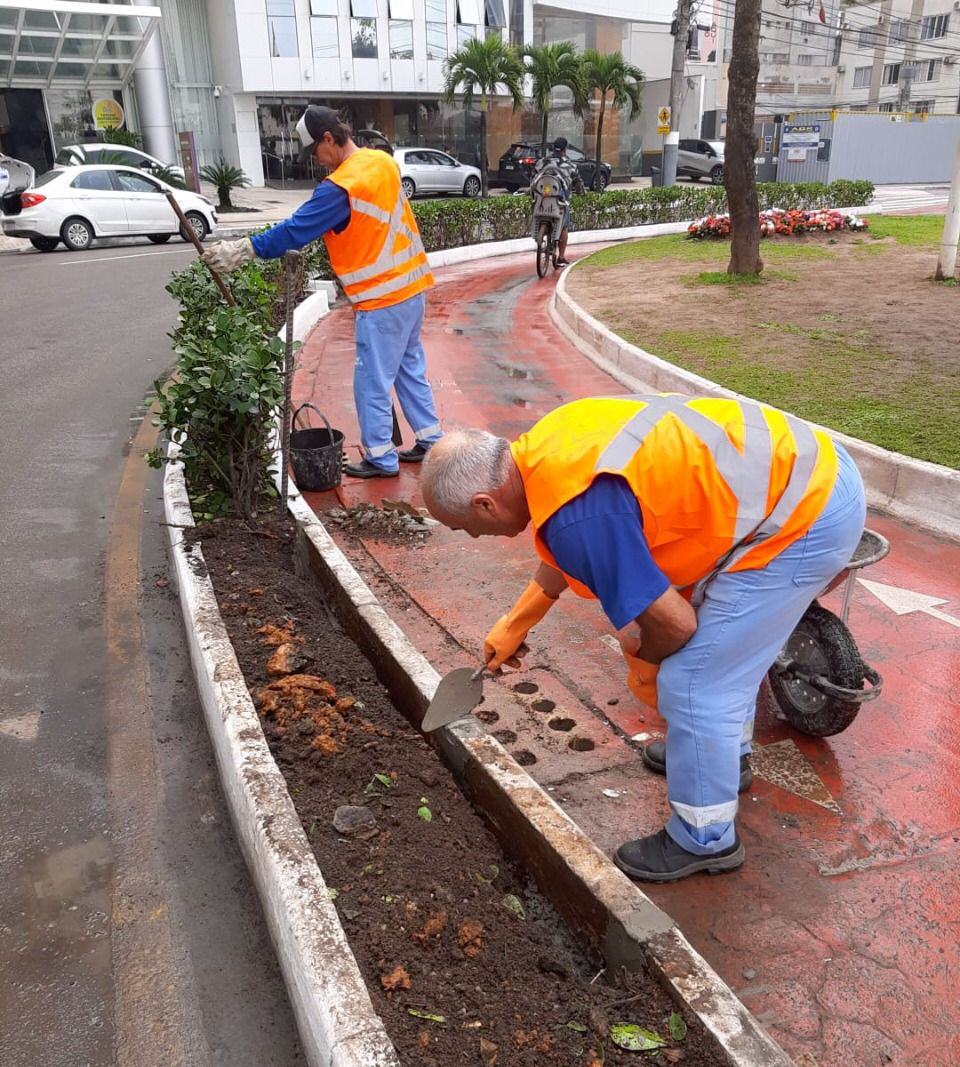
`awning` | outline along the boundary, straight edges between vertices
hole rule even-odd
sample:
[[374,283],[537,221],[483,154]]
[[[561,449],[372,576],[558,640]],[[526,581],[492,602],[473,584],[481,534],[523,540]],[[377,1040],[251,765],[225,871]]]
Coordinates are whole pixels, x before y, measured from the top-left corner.
[[0,87],[48,88],[52,86],[123,88],[133,75],[134,67],[161,15],[160,8],[123,3],[78,2],[74,0],[0,0]]

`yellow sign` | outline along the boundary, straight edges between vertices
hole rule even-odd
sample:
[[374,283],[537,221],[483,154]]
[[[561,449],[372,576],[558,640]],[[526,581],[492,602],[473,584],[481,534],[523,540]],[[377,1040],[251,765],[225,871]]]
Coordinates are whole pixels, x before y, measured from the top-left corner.
[[669,131],[671,121],[671,108],[668,106],[662,106],[658,112],[658,126],[666,126]]
[[122,128],[124,124],[124,112],[122,106],[112,98],[102,98],[94,101],[93,110],[94,125],[96,129],[109,130]]
[[657,131],[659,135],[665,135],[670,133],[670,125],[662,125],[657,127]]

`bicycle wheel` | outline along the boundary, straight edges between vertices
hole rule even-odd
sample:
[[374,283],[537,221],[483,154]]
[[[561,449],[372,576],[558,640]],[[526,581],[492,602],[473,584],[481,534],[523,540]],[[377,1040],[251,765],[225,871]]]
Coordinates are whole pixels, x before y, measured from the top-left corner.
[[536,260],[538,277],[543,278],[546,276],[550,262],[552,227],[548,222],[542,222],[539,227],[537,238],[537,247]]

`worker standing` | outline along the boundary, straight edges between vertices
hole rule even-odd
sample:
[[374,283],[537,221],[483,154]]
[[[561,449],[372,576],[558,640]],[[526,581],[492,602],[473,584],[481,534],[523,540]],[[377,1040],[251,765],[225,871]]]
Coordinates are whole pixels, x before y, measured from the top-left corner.
[[568,585],[580,596],[595,597],[618,632],[632,692],[659,710],[668,725],[666,741],[646,746],[644,764],[665,774],[672,815],[663,831],[620,845],[614,862],[634,879],[669,882],[700,871],[721,872],[738,868],[746,856],[733,824],[748,762],[757,694],[762,679],[811,602],[847,564],[860,537],[865,517],[864,484],[851,458],[826,433],[790,415],[748,400],[651,395],[578,400],[552,411],[512,444],[478,429],[450,433],[431,451],[421,479],[425,502],[436,520],[472,535],[516,536],[532,522],[540,567],[513,609],[494,626],[484,643],[487,666],[518,665],[527,634]]
[[[332,173],[316,187],[312,197],[288,219],[253,237],[211,244],[202,257],[214,269],[232,271],[256,257],[275,258],[323,236],[333,268],[355,312],[356,361],[354,376],[354,397],[365,455],[361,462],[344,465],[344,473],[359,478],[396,477],[399,461],[419,463],[442,434],[432,391],[427,379],[425,355],[420,337],[425,308],[424,292],[434,283],[413,213],[402,192],[398,164],[385,152],[360,148],[353,142],[350,129],[331,108],[309,105],[296,128],[303,147],[301,159],[313,158]],[[391,389],[395,389],[402,411],[417,438],[413,448],[398,453],[392,439],[393,425]]]

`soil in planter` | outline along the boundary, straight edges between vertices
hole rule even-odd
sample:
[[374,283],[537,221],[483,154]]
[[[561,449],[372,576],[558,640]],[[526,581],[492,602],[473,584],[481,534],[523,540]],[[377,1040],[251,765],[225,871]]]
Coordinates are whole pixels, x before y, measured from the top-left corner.
[[228,629],[272,749],[309,838],[377,1010],[404,1064],[419,1067],[591,1065],[639,1062],[637,1053],[619,1050],[610,1039],[610,1024],[633,1023],[660,1036],[666,1045],[642,1058],[643,1063],[680,1063],[708,1067],[724,1063],[693,1015],[677,1016],[675,1003],[654,978],[642,973],[619,976],[620,989],[608,985],[597,961],[588,959],[546,901],[507,858],[424,738],[394,709],[370,665],[327,612],[315,587],[295,576],[293,565],[294,528],[288,521],[266,520],[256,523],[218,522],[189,533],[188,541],[200,541]]

